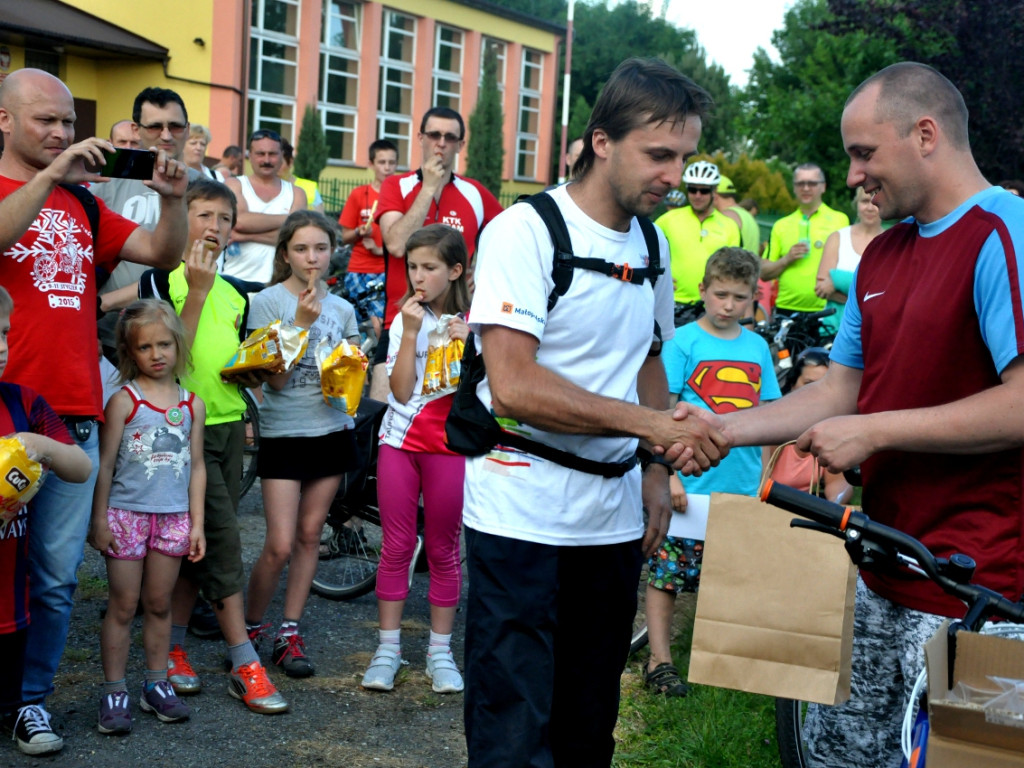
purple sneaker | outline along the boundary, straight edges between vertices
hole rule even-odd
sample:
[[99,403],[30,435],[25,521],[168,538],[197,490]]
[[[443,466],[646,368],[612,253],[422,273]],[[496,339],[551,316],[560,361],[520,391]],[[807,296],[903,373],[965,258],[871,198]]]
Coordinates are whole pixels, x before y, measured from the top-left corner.
[[176,722],[187,720],[190,716],[190,709],[176,694],[168,680],[159,680],[151,687],[143,686],[140,702],[140,708],[145,712],[153,712],[161,722]]
[[129,706],[129,696],[127,691],[117,691],[104,695],[101,699],[99,711],[98,731],[103,734],[126,734],[130,732],[132,727],[132,721]]

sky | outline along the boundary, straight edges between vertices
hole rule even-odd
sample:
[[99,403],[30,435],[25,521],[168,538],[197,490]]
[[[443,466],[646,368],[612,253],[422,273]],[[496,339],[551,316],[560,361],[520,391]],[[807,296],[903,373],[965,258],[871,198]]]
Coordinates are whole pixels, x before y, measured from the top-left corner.
[[[737,86],[746,86],[748,79],[747,71],[752,66],[753,54],[758,47],[762,47],[777,61],[777,53],[771,43],[772,32],[781,27],[785,10],[793,5],[794,0],[719,0],[712,2],[705,0],[668,0],[666,19],[677,26],[695,29],[699,43],[707,50],[708,59],[721,65],[730,76],[730,82]],[[659,13],[663,0],[653,0],[654,13]]]

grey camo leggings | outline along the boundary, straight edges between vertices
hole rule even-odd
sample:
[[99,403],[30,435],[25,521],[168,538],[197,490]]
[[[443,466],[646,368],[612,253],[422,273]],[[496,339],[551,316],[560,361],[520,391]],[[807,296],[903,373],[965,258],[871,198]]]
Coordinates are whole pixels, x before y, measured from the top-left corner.
[[899,768],[901,762],[900,729],[913,686],[924,663],[922,646],[942,623],[945,618],[902,607],[875,594],[858,578],[856,597],[850,700],[837,706],[810,705],[805,719],[804,734],[810,765],[819,768]]

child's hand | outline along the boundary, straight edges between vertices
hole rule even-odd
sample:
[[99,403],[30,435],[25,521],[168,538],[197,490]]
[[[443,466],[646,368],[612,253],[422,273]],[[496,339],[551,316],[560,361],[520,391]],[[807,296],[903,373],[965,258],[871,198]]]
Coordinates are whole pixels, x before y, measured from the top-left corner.
[[119,552],[119,547],[116,542],[110,529],[108,522],[105,519],[101,521],[93,520],[90,526],[90,530],[86,540],[91,546],[102,554],[106,554],[109,549],[115,553]]
[[295,319],[295,324],[300,327],[308,329],[319,318],[321,311],[321,305],[318,297],[318,276],[310,273],[306,289],[300,294]]
[[418,334],[420,328],[425,315],[425,311],[422,303],[423,297],[420,292],[416,292],[413,296],[408,299],[402,307],[401,311],[403,322],[403,331],[412,334]]
[[32,432],[21,432],[15,434],[14,437],[18,438],[25,447],[27,455],[30,459],[39,463],[48,468],[51,463],[51,457],[49,453],[48,437]]
[[202,527],[193,525],[190,532],[190,548],[188,558],[189,561],[194,563],[202,560],[205,555],[206,549],[206,544],[205,535]]
[[669,482],[669,487],[673,512],[681,513],[685,512],[688,504],[686,492],[677,473],[673,472],[670,477]]
[[213,243],[202,239],[197,239],[193,244],[186,258],[185,275],[189,289],[208,294],[212,289],[217,272],[216,265],[218,255],[216,251],[207,247]]
[[468,323],[462,318],[457,316],[449,321],[448,330],[450,338],[460,340],[466,343],[470,330]]

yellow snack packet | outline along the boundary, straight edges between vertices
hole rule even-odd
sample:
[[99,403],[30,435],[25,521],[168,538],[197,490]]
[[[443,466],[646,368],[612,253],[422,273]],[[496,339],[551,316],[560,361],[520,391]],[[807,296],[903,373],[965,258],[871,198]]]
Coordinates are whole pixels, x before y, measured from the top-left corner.
[[279,319],[269,325],[255,330],[244,340],[235,354],[227,363],[221,371],[222,378],[230,381],[235,374],[242,374],[257,370],[264,370],[275,374],[288,371],[305,353],[308,343],[308,330],[289,325],[283,325]]
[[41,464],[29,457],[25,446],[18,437],[0,438],[0,522],[5,523],[15,518],[19,509],[35,495],[41,485],[44,472]]
[[428,333],[428,347],[424,377],[420,395],[430,400],[456,391],[461,375],[461,361],[465,342],[450,337],[449,330],[450,321],[457,316],[451,315],[443,315],[439,318],[436,328]]
[[327,404],[352,416],[356,413],[360,402],[365,382],[368,359],[360,348],[349,343],[345,340],[332,349],[328,341],[323,339],[317,347],[315,354],[320,368],[321,386],[324,399]]

